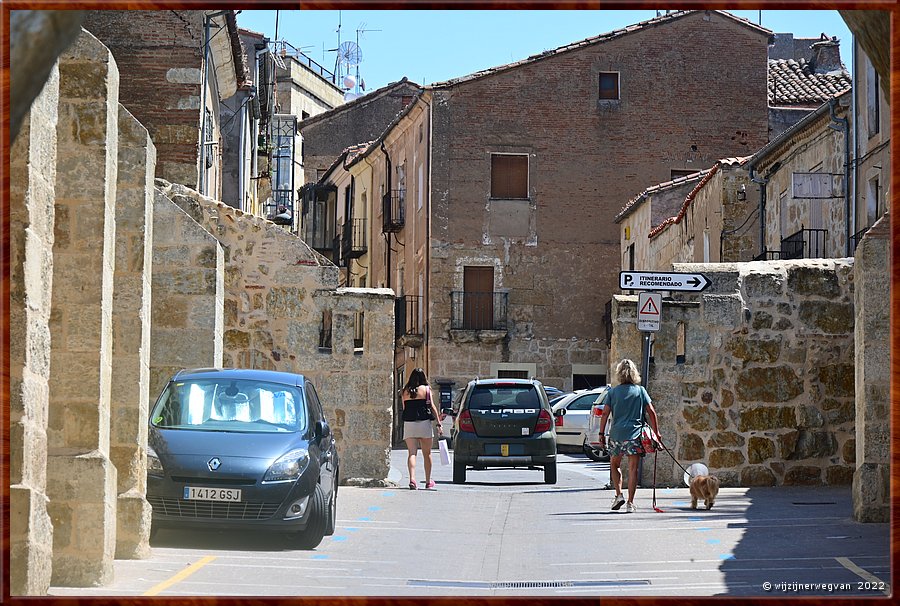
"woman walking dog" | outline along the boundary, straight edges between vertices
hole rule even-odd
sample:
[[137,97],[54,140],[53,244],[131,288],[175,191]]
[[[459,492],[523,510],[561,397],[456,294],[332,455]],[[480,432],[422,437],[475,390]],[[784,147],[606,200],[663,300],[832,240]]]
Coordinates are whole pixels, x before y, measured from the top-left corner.
[[[633,501],[636,488],[640,458],[643,451],[641,444],[641,434],[645,416],[658,441],[662,442],[659,432],[656,413],[648,393],[641,385],[641,377],[636,366],[631,359],[622,359],[616,367],[617,386],[607,391],[604,400],[605,404],[600,422],[600,443],[602,448],[606,443],[605,429],[611,413],[613,418],[609,434],[610,469],[611,481],[616,493],[611,506],[611,510],[619,510],[625,503],[627,514],[636,511]],[[627,456],[628,472],[628,497],[627,504],[622,493],[622,479],[620,467],[623,456]]]
[[403,408],[402,418],[404,422],[403,433],[408,450],[408,456],[409,488],[415,491],[418,487],[415,476],[417,449],[421,448],[423,453],[426,483],[425,488],[430,489],[435,488],[435,482],[431,478],[432,466],[431,451],[433,436],[433,424],[437,422],[438,431],[443,435],[443,429],[440,423],[440,414],[434,403],[431,390],[423,368],[416,368],[411,373],[409,379],[403,389],[401,397]]

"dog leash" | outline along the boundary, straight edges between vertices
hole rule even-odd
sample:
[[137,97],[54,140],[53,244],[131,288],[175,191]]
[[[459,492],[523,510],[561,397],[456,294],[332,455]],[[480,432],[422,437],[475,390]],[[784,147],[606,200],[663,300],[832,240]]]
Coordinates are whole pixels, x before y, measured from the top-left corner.
[[654,462],[653,485],[653,489],[652,506],[653,510],[659,513],[665,513],[662,509],[657,506],[656,493],[656,475],[657,465],[658,451],[654,451]]
[[669,455],[673,460],[684,472],[690,476],[693,475],[678,461],[665,444],[660,441],[659,443],[663,448]]

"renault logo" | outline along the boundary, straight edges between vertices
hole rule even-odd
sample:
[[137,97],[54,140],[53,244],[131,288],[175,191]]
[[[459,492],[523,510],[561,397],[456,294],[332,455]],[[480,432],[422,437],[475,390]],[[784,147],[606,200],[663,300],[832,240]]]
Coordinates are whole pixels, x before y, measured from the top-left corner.
[[208,461],[207,465],[210,471],[215,471],[221,466],[221,462],[218,457],[214,457]]

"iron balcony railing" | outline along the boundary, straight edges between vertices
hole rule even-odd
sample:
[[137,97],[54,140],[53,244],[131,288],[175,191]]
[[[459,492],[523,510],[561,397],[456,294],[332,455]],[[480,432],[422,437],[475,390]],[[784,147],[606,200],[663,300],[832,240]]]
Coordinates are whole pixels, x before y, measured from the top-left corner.
[[781,246],[781,259],[821,258],[825,256],[825,242],[827,230],[823,229],[815,229],[801,228],[800,230],[782,239]]
[[383,233],[391,233],[396,232],[403,228],[405,224],[405,189],[397,189],[385,193],[383,197]]
[[870,228],[869,225],[850,237],[850,248],[851,252],[855,252],[862,238],[867,232]]
[[508,292],[478,292],[452,291],[451,296],[451,329],[472,330],[507,330],[508,303]]
[[397,338],[407,336],[416,337],[420,337],[424,336],[423,330],[420,324],[420,308],[423,297],[418,295],[404,295],[397,298],[395,304],[395,334]]
[[341,260],[361,257],[367,252],[366,233],[366,219],[353,219],[343,224],[342,228],[341,247]]

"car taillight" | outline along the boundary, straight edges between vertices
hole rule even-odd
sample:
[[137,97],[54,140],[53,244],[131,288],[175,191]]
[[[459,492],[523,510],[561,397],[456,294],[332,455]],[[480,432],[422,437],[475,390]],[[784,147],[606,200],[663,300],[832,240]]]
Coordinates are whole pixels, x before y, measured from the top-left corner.
[[602,406],[594,406],[592,409],[592,414],[595,416],[602,416]]
[[475,433],[473,421],[470,412],[467,410],[463,410],[460,414],[458,419],[459,425],[459,431]]
[[547,410],[543,409],[540,412],[538,420],[533,433],[540,433],[548,431],[553,427],[553,419],[550,413]]
[[559,416],[555,416],[555,423],[556,427],[562,427],[564,426],[563,415],[557,415]]

